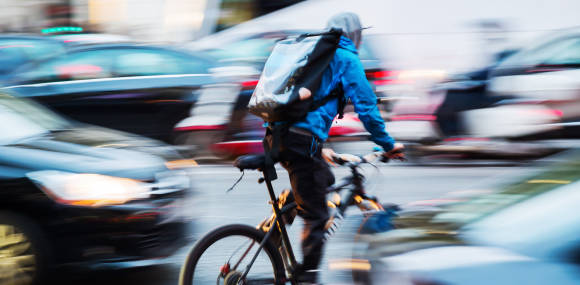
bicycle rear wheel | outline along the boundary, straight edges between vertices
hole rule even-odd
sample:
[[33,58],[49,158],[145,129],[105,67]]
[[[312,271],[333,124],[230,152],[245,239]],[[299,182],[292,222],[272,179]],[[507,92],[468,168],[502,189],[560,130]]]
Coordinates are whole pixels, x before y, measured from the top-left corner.
[[243,280],[240,278],[255,255],[265,234],[255,228],[245,225],[228,225],[216,229],[206,235],[196,243],[190,252],[181,270],[180,277],[180,285],[215,284],[221,285],[248,284],[273,284],[280,285],[285,283],[285,269],[280,255],[273,243],[268,241],[264,246],[252,266],[247,276]]

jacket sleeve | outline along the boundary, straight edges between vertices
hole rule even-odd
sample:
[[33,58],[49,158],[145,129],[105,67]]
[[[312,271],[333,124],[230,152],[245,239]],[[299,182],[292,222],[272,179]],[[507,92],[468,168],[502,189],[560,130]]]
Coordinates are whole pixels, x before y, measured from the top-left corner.
[[367,131],[371,134],[372,141],[381,146],[386,151],[392,150],[395,140],[385,131],[385,124],[381,116],[377,106],[377,99],[365,75],[361,62],[358,58],[352,58],[348,57],[344,63],[344,72],[341,77],[341,81],[346,98],[350,100],[354,106],[355,110]]

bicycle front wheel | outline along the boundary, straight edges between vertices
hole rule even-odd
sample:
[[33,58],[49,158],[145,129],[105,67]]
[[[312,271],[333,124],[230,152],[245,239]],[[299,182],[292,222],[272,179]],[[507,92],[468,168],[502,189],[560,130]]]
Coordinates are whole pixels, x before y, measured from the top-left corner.
[[268,241],[261,250],[245,278],[241,278],[254,257],[265,235],[264,233],[252,227],[245,225],[228,225],[216,229],[209,233],[196,243],[190,252],[181,270],[180,277],[180,285],[216,284],[220,285],[255,284],[273,284],[280,285],[285,283],[285,273],[282,258],[273,243]]

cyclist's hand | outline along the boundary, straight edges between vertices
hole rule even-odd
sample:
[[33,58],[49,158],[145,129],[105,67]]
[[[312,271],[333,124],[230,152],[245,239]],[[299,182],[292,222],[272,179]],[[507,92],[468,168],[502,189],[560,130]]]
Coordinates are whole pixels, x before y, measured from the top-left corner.
[[322,151],[322,155],[323,159],[327,161],[329,163],[334,166],[334,157],[338,156],[337,155],[337,154],[333,149],[329,148],[323,148]]
[[401,160],[405,160],[404,148],[405,148],[403,144],[399,143],[395,143],[393,149],[389,151],[384,153],[383,155],[385,158],[392,159]]
[[323,148],[322,151],[322,157],[328,162],[335,167],[336,163],[337,163],[341,165],[345,163],[352,162],[350,163],[356,162],[360,162],[361,158],[357,156],[350,154],[339,154],[333,151],[332,149],[328,148]]

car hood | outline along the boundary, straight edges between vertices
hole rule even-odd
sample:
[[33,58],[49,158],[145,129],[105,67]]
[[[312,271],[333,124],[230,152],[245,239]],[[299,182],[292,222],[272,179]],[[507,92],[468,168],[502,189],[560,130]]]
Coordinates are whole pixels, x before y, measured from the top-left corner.
[[[486,284],[578,284],[577,265],[535,259],[499,248],[478,246],[455,246],[451,247],[443,247],[420,250],[382,259],[383,273],[387,279],[394,276],[393,281],[398,281],[397,277],[410,280],[422,284],[467,284],[471,285]],[[389,282],[395,284],[400,284],[396,282]]]
[[119,131],[96,126],[86,125],[88,126],[79,127],[69,131],[58,132],[53,136],[55,140],[73,143],[91,147],[108,149],[112,148],[119,149],[123,149],[142,152],[158,156],[167,161],[182,159],[181,155],[177,152],[175,147],[159,141],[141,136]]
[[461,267],[479,266],[487,264],[509,262],[526,262],[533,261],[534,259],[499,248],[478,246],[450,246],[446,247],[441,247],[419,250],[399,255],[384,258],[382,261],[388,264],[390,270],[399,271],[429,271],[438,270]]
[[15,144],[0,146],[0,176],[11,178],[24,177],[28,172],[40,170],[55,170],[79,173],[95,173],[114,176],[145,180],[153,179],[155,173],[167,170],[164,162],[180,157],[171,148],[153,140],[102,128],[89,126],[87,127],[62,130],[23,140]]

